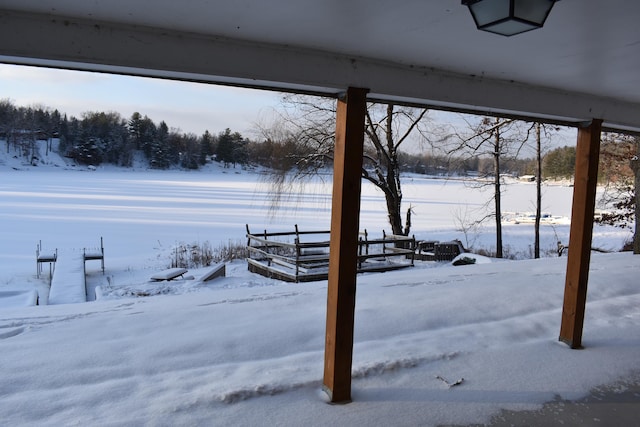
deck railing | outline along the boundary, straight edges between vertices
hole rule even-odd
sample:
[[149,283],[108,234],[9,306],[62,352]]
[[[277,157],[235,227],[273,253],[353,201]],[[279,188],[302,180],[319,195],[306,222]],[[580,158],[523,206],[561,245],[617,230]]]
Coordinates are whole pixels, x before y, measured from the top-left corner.
[[[330,238],[330,231],[322,230],[311,230],[301,231],[296,224],[294,231],[252,233],[247,224],[247,234],[248,266],[249,270],[266,276],[296,282],[326,279],[328,273]],[[383,231],[382,238],[371,239],[367,230],[360,233],[358,243],[358,272],[373,271],[384,271],[412,266],[416,247],[415,237],[388,234]]]

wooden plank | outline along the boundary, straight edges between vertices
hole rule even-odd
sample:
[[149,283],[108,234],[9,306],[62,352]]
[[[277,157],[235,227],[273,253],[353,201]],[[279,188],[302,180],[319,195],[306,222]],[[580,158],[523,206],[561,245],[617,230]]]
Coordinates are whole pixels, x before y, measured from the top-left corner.
[[415,251],[413,249],[409,249],[392,247],[389,247],[385,248],[385,255],[392,256],[395,254],[401,254],[401,255],[414,253],[413,252]]
[[155,281],[169,281],[183,275],[189,271],[184,268],[172,268],[156,273],[150,277],[150,280]]
[[316,234],[321,235],[330,234],[330,230],[321,230],[317,231],[312,230],[308,231],[299,231],[296,233],[293,234],[303,235],[307,235]]
[[251,233],[247,233],[247,237],[256,238],[274,237],[291,236],[301,235],[322,234],[330,234],[330,230],[310,230],[308,231],[302,231],[294,232],[296,231],[287,232],[289,231],[281,232],[275,232],[255,234]]
[[271,268],[259,262],[251,259],[247,259],[249,272],[251,272],[260,274],[266,277],[269,277],[288,282],[294,282],[298,281],[296,276],[283,271],[278,271]]
[[265,246],[272,247],[276,247],[280,246],[283,247],[296,248],[296,244],[295,243],[280,241],[271,240],[260,237],[259,237],[252,235],[248,235],[249,239],[265,245]]
[[319,254],[317,255],[305,255],[298,257],[298,261],[299,263],[312,262],[328,262],[330,258],[329,254]]
[[296,270],[296,267],[295,260],[289,262],[285,260],[277,258],[273,258],[272,260],[273,264],[276,264],[281,266],[286,267],[294,271]]
[[367,90],[360,88],[349,88],[344,98],[338,100],[337,107],[332,207],[331,219],[330,260],[328,279],[327,311],[323,386],[333,404],[351,402],[351,377],[358,246],[362,163]]
[[87,301],[86,286],[86,280],[84,266],[84,260],[82,254],[75,251],[68,251],[62,253],[57,259],[49,293],[48,305],[59,304],[82,303]]
[[202,282],[206,282],[214,279],[220,277],[226,277],[226,267],[224,263],[219,263],[221,264],[217,264],[210,269],[203,275],[198,279]]
[[309,248],[329,248],[330,244],[330,241],[323,241],[319,242],[299,242],[297,246],[302,249]]
[[567,344],[574,349],[582,347],[582,336],[586,299],[595,204],[597,183],[597,177],[602,120],[593,120],[588,127],[579,128],[577,141],[574,189],[566,276],[561,328],[559,340]]
[[[249,271],[260,274],[266,277],[271,277],[280,278],[280,276],[286,275],[286,281],[297,282],[316,280],[327,280],[328,276],[328,262],[317,262],[299,263],[297,266],[298,274],[295,274],[296,264],[277,259],[272,259],[270,265],[264,259],[263,261],[247,258],[248,266]],[[381,262],[362,262],[356,273],[371,272],[382,272],[412,267],[412,264],[404,262],[393,263],[388,260],[389,257],[377,255],[360,256],[361,260],[367,259]]]
[[41,254],[37,257],[37,261],[40,262],[44,263],[45,262],[55,262],[57,258],[57,254],[53,253],[51,254]]

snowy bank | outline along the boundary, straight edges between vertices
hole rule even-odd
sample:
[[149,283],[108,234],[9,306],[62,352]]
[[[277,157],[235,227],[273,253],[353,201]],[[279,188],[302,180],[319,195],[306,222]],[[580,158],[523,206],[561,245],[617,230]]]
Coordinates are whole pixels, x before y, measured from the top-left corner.
[[[245,263],[233,263],[217,286],[177,295],[110,300],[83,304],[4,309],[0,313],[3,382],[0,418],[9,425],[262,425],[425,425],[483,423],[501,409],[532,409],[557,396],[573,399],[583,396],[592,387],[622,378],[640,368],[640,289],[637,280],[640,258],[627,253],[593,256],[583,351],[574,351],[557,341],[567,258],[494,263],[442,268],[420,268],[358,277],[354,358],[353,404],[342,406],[327,405],[319,392],[323,361],[326,282],[287,284],[247,273]],[[451,382],[464,378],[461,384],[450,389],[437,375]]]

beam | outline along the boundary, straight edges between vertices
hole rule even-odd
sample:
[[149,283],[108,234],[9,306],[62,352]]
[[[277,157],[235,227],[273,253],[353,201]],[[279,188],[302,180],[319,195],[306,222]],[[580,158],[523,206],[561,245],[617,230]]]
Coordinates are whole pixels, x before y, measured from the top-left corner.
[[582,335],[587,292],[595,203],[602,120],[593,120],[590,125],[578,129],[573,201],[565,286],[561,328],[559,340],[566,343],[573,349],[582,348]]
[[332,403],[347,403],[351,401],[351,377],[356,286],[357,258],[363,148],[367,89],[349,88],[345,97],[338,100],[337,110],[334,158],[333,192],[331,224],[325,350],[323,386]]

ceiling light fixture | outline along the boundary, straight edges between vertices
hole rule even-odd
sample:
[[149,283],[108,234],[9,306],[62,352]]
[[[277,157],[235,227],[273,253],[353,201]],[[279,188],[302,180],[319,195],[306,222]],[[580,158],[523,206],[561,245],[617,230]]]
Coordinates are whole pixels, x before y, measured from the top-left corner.
[[538,28],[542,27],[556,0],[462,0],[462,4],[468,6],[478,29],[506,36],[511,36]]

